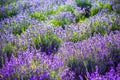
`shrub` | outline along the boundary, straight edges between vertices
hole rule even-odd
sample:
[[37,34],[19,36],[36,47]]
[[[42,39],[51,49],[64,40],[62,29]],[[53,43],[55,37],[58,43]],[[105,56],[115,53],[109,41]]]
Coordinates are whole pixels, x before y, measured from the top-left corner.
[[101,59],[100,59],[96,61],[92,56],[96,55],[95,54],[88,56],[90,57],[85,57],[85,55],[83,60],[83,57],[78,57],[80,58],[75,57],[75,56],[69,59],[67,65],[70,69],[71,72],[72,70],[75,74],[75,76],[74,76],[76,80],[79,80],[79,75],[80,75],[84,78],[82,79],[86,79],[87,72],[91,73],[95,72],[95,66],[98,66],[98,72],[100,75],[104,75],[105,73],[109,71],[111,66],[115,68],[117,67],[117,66],[120,62],[119,55],[120,57],[120,49],[112,49],[110,53],[111,54],[109,54],[103,57],[105,58]]
[[59,47],[60,47],[62,40],[54,34],[51,32],[47,32],[46,34],[42,35],[38,34],[37,37],[33,37],[32,40],[34,43],[36,49],[40,49],[41,47],[41,51],[46,52],[48,54],[54,53],[57,52]]

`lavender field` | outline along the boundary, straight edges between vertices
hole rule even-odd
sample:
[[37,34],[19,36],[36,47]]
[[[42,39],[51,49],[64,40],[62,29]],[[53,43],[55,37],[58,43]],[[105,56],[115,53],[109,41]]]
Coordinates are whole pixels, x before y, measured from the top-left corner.
[[0,0],[0,80],[120,80],[120,0]]

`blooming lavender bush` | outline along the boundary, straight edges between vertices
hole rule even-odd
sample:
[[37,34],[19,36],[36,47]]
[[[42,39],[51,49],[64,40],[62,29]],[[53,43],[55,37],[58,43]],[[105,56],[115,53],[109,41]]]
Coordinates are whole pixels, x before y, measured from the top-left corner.
[[14,1],[8,0],[1,0],[0,5],[0,80],[96,80],[94,79],[101,80],[119,80],[120,71],[119,66],[120,68],[120,27],[119,0],[23,0],[12,0]]

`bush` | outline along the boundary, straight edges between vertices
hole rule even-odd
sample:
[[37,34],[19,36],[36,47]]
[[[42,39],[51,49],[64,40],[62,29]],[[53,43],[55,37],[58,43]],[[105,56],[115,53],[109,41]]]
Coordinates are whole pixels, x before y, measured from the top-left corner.
[[114,70],[120,62],[120,57],[119,59],[120,53],[120,49],[112,49],[110,53],[111,54],[109,54],[103,57],[105,58],[101,59],[100,59],[96,61],[92,56],[96,55],[95,54],[87,56],[89,57],[84,57],[84,60],[83,57],[78,57],[80,58],[75,57],[75,56],[69,59],[67,65],[70,69],[71,72],[72,70],[75,74],[75,76],[74,76],[76,80],[79,80],[79,75],[80,75],[84,78],[82,79],[86,79],[87,72],[91,73],[95,72],[95,66],[98,66],[98,72],[100,75],[104,75],[105,73],[109,71],[111,66],[114,67]]
[[46,54],[56,53],[57,52],[59,47],[60,47],[62,40],[54,34],[51,32],[47,32],[46,34],[42,35],[38,34],[37,37],[33,37],[32,40],[34,43],[36,49],[41,49],[41,51],[48,53]]

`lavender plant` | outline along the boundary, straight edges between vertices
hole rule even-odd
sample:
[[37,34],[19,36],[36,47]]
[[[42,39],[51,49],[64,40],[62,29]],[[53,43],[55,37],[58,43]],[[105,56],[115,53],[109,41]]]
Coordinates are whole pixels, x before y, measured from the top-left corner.
[[[102,80],[120,80],[119,74],[120,52],[120,39],[119,16],[120,18],[119,11],[119,0],[61,0],[26,0],[24,1],[20,0],[16,0],[13,5],[12,2],[5,0],[5,4],[0,2],[0,17],[1,18],[0,23],[0,76],[0,80],[54,80],[95,80],[93,79]],[[18,14],[13,14],[16,13]]]
[[41,49],[41,51],[48,53],[46,54],[51,54],[56,52],[56,50],[57,52],[59,47],[60,47],[62,41],[61,40],[61,39],[51,32],[47,32],[47,33],[43,35],[39,34],[38,33],[37,37],[33,37],[32,40],[34,42],[36,50],[37,49]]

